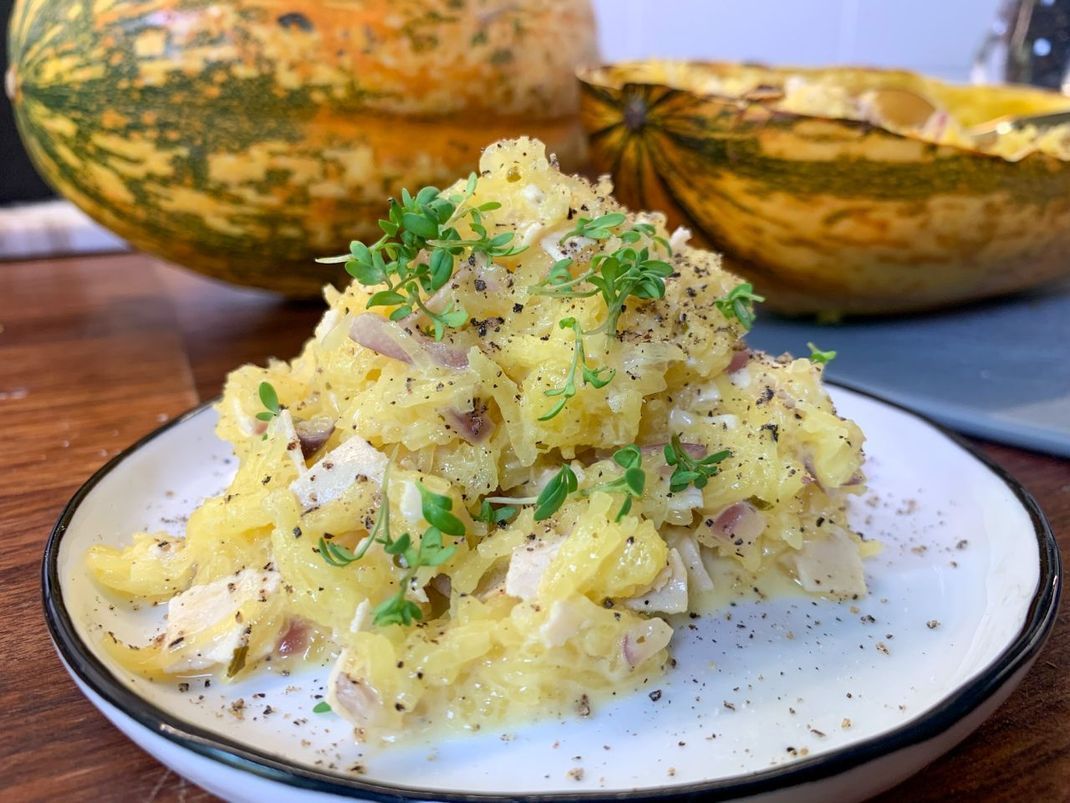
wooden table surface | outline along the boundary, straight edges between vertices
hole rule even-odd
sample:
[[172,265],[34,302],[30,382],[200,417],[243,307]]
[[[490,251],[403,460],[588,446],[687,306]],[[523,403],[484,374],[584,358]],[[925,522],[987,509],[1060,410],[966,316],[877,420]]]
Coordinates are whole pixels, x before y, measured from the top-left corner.
[[[212,798],[155,762],[112,727],[75,689],[52,650],[43,620],[38,578],[44,541],[67,499],[105,460],[173,416],[218,393],[227,371],[240,363],[294,355],[320,315],[321,305],[287,303],[266,294],[227,287],[134,254],[0,264],[0,538],[0,617],[0,800],[79,800],[198,801]],[[1070,593],[1053,636],[1022,685],[988,722],[956,749],[880,800],[1070,801]],[[1070,554],[1070,462],[997,445],[981,444],[981,448],[1018,478],[1041,502],[1066,554]]]

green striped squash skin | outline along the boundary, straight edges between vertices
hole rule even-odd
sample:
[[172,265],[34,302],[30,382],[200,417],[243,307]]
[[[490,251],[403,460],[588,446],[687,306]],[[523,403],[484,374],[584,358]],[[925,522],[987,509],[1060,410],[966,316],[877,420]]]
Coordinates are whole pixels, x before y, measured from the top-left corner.
[[10,29],[8,86],[23,142],[43,176],[93,218],[148,253],[219,278],[301,296],[315,295],[337,269],[314,264],[315,257],[346,251],[350,240],[374,238],[387,198],[404,187],[445,186],[476,166],[481,148],[498,138],[526,134],[541,137],[566,165],[577,165],[584,150],[573,69],[594,59],[594,28],[587,0],[523,0],[505,5],[487,0],[373,0],[327,3],[316,0],[235,0],[225,3],[196,0],[17,0]]
[[[700,243],[725,253],[726,266],[754,281],[775,309],[791,314],[881,314],[930,309],[1025,289],[1070,274],[1070,164],[1037,152],[1017,162],[949,146],[926,143],[857,121],[817,118],[776,112],[764,106],[701,94],[656,82],[628,83],[627,65],[615,76],[610,68],[583,73],[582,113],[594,167],[612,175],[618,197],[631,207],[665,210],[671,224],[690,227]],[[1050,94],[1021,90],[1027,98],[1050,102]]]

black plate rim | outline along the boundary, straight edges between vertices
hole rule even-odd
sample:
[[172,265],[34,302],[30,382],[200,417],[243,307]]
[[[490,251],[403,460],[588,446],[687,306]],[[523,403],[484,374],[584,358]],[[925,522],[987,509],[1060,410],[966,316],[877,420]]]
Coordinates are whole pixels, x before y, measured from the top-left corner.
[[923,415],[870,392],[829,381],[825,384],[840,387],[899,411],[921,421],[978,460],[1006,484],[1031,517],[1040,559],[1038,582],[1021,629],[1008,646],[982,672],[934,706],[903,725],[855,744],[768,770],[729,778],[638,790],[530,793],[453,792],[377,783],[357,777],[296,765],[199,727],[159,709],[129,690],[112,674],[79,637],[63,600],[58,563],[61,540],[82,502],[105,476],[152,440],[207,410],[217,399],[197,406],[143,437],[103,465],[78,490],[65,507],[47,540],[42,563],[42,593],[46,621],[54,646],[71,673],[98,697],[154,734],[203,757],[276,783],[321,793],[395,803],[433,800],[490,803],[521,801],[528,803],[644,803],[648,801],[728,800],[772,792],[833,777],[899,751],[922,744],[944,734],[996,695],[1018,671],[1032,662],[1050,634],[1056,618],[1061,591],[1061,558],[1052,528],[1033,496],[1012,476],[966,440]]

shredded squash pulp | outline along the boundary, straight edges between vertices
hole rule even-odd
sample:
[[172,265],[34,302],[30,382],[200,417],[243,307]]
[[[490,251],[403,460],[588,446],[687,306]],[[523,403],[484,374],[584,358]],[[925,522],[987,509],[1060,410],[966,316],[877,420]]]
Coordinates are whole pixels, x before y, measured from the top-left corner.
[[[393,322],[386,307],[367,308],[374,289],[355,281],[343,292],[327,288],[328,311],[297,359],[234,370],[218,405],[218,435],[233,446],[239,469],[224,494],[206,500],[191,514],[183,537],[142,532],[126,548],[93,547],[87,566],[101,586],[130,600],[168,603],[166,629],[135,646],[114,642],[108,647],[129,667],[153,679],[203,674],[237,677],[260,670],[279,654],[317,648],[334,662],[327,697],[335,713],[351,721],[359,738],[391,738],[435,722],[473,728],[508,719],[566,713],[608,691],[625,691],[664,668],[673,632],[670,616],[695,610],[714,585],[707,567],[728,560],[747,578],[781,573],[808,592],[848,598],[865,592],[860,558],[873,547],[848,529],[845,495],[862,491],[862,433],[853,422],[838,417],[821,383],[821,365],[748,351],[743,323],[716,305],[740,283],[712,253],[689,248],[684,231],[669,235],[659,214],[632,213],[604,239],[567,235],[578,221],[624,210],[610,197],[610,185],[561,174],[536,140],[498,142],[484,152],[472,204],[501,203],[482,217],[488,233],[513,232],[519,253],[491,259],[464,253],[429,308],[464,307],[470,320],[435,340],[420,313]],[[573,275],[581,274],[594,255],[621,247],[620,234],[639,223],[640,243],[673,267],[662,298],[628,298],[614,333],[585,337],[585,362],[614,375],[605,386],[580,382],[558,415],[546,417],[575,357],[575,332],[559,323],[571,317],[587,332],[605,320],[606,302],[598,295],[556,297],[532,292],[556,263],[571,257]],[[424,491],[446,498],[465,534],[441,536],[452,551],[444,562],[415,569],[367,538],[387,505],[394,536],[407,531],[417,543],[428,528],[421,502]],[[664,446],[674,439],[696,458],[727,450],[708,482],[671,491]],[[625,493],[605,486],[623,474],[614,451],[635,444],[646,482],[622,516]],[[537,521],[535,499],[564,464],[572,468],[578,484],[550,517]],[[411,573],[404,597],[419,608],[415,623],[376,623],[376,611]],[[369,546],[360,558],[338,566],[324,559],[324,543],[350,556]],[[278,413],[267,415],[259,390],[266,381],[278,396]],[[487,499],[504,520],[489,523],[477,515]]]

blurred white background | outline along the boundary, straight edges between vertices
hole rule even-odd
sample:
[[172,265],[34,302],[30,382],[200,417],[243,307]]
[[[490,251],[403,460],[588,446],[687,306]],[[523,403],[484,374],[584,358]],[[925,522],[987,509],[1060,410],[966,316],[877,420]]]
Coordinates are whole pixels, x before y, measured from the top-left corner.
[[950,80],[967,80],[972,59],[995,16],[1000,0],[594,0],[600,31],[603,58],[608,61],[658,56],[730,60],[753,60],[779,64],[808,65],[839,63],[910,68]]

